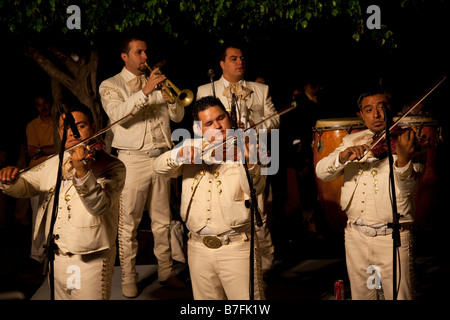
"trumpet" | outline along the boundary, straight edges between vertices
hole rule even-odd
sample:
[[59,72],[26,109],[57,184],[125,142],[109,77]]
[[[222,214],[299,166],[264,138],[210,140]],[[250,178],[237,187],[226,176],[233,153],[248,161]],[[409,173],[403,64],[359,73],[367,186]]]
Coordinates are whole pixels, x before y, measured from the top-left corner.
[[[185,89],[181,91],[168,79],[167,79],[161,83],[161,88],[168,97],[171,104],[175,103],[176,100],[180,106],[186,107],[190,105],[193,101],[194,99],[194,95],[192,91],[188,89]],[[144,63],[147,68],[148,68],[150,72],[154,72],[153,71],[147,63]],[[159,71],[158,74],[162,74]]]

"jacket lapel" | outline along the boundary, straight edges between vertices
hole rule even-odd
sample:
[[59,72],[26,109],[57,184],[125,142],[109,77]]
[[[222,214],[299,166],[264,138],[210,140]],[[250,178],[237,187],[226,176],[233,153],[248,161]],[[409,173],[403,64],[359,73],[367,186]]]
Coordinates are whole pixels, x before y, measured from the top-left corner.
[[230,102],[229,102],[227,97],[223,95],[223,92],[225,89],[223,78],[222,76],[220,79],[214,82],[215,89],[216,93],[216,97],[220,99],[223,104],[228,111],[230,110]]

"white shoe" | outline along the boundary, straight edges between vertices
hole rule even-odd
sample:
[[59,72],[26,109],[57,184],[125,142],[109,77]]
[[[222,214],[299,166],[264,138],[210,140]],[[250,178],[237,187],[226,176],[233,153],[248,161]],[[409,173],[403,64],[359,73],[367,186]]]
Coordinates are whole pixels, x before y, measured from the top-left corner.
[[134,298],[138,296],[138,292],[137,285],[136,283],[122,283],[122,295],[128,298]]

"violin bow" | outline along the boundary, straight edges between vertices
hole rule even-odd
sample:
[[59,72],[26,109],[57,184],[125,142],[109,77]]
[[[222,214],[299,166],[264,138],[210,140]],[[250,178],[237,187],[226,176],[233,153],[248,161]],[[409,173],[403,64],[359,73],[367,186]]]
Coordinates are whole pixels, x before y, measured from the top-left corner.
[[[395,126],[409,114],[418,106],[447,78],[447,75],[442,75],[435,83],[418,101],[418,102],[411,107],[393,124],[391,126],[389,129],[389,133]],[[375,140],[367,151],[368,152],[372,150],[385,136],[386,134],[385,129],[380,136]]]
[[[97,132],[91,136],[82,140],[74,145],[66,149],[65,148],[65,152],[71,150],[80,145],[84,144],[88,141],[93,139],[99,136],[113,128],[114,126],[123,121],[129,117],[133,117],[135,115],[132,113],[130,113],[118,120],[101,130]],[[37,165],[24,168],[20,170],[19,169],[18,175],[19,175],[41,164],[41,163],[37,164]],[[52,154],[54,155],[49,155],[42,163],[52,158],[59,154]]]
[[[243,131],[244,132],[254,128],[268,120],[276,116],[280,116],[296,108],[298,104],[295,100],[290,105],[272,114],[266,118],[251,126]],[[235,135],[228,137],[220,143],[216,144],[212,143],[205,147],[202,152],[205,154],[218,148],[229,142],[237,138]],[[202,158],[203,160],[203,155]]]

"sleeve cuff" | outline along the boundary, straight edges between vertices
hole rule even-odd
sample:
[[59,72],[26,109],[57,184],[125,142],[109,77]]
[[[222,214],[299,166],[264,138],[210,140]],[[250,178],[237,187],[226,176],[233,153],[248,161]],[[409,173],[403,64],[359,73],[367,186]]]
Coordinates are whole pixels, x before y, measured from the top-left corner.
[[91,171],[87,171],[89,172],[82,178],[78,178],[74,175],[73,177],[74,181],[74,185],[76,186],[80,186],[85,183],[85,182],[88,178],[91,173]]
[[408,163],[408,164],[401,168],[397,167],[397,161],[399,160],[396,160],[394,164],[394,170],[396,174],[399,178],[400,180],[404,180],[410,177],[412,173],[413,169],[412,161],[410,160]]
[[139,91],[141,98],[142,98],[146,101],[148,101],[148,96],[144,94],[142,90]]

